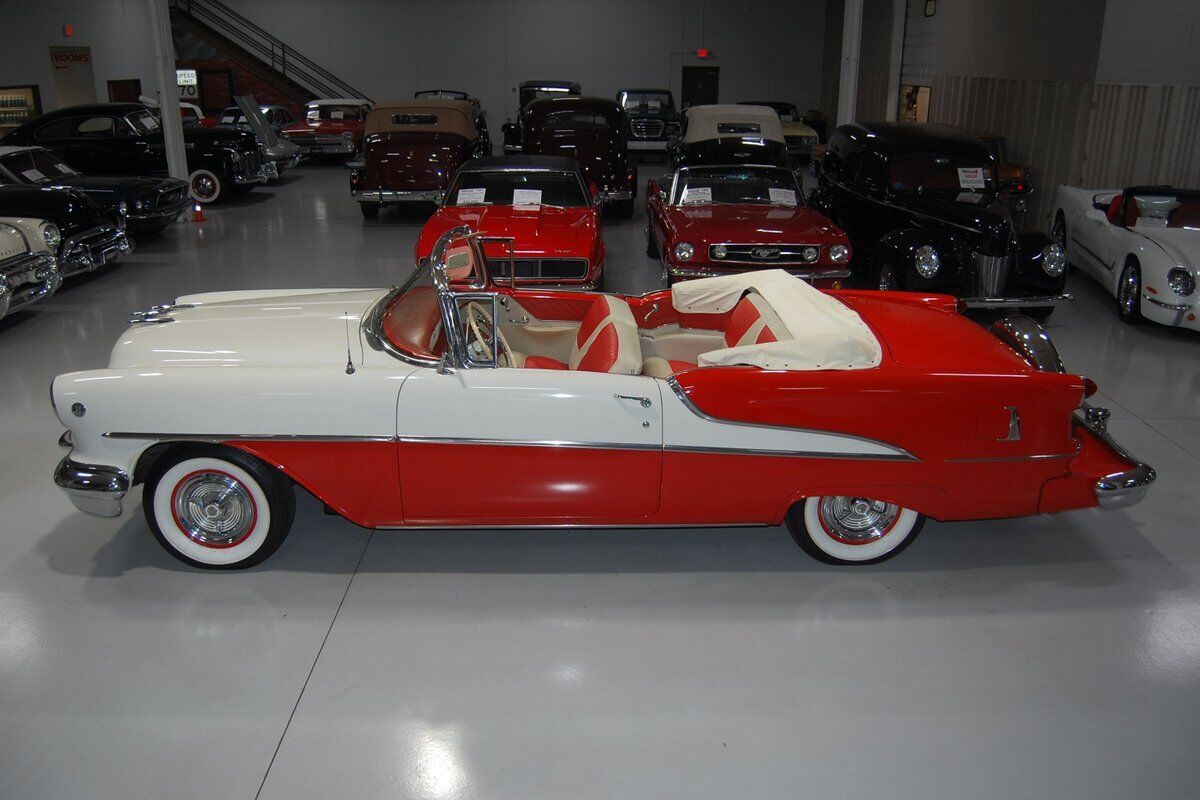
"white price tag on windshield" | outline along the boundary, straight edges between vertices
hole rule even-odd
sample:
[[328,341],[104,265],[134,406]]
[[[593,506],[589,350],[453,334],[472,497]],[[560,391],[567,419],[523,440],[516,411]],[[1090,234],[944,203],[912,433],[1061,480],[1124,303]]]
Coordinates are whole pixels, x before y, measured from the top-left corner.
[[682,200],[683,204],[690,204],[694,203],[699,204],[712,203],[712,191],[711,187],[685,187],[684,194]]
[[344,112],[340,110],[332,110],[330,116],[331,119],[344,119]]
[[513,205],[530,205],[534,206],[541,205],[542,201],[542,191],[539,189],[513,189]]
[[654,99],[649,99],[647,102],[647,107],[653,110],[657,110],[661,108],[661,101]]
[[457,191],[456,204],[461,205],[481,204],[485,202],[485,198],[486,188],[464,188]]
[[58,163],[54,165],[58,171],[62,174],[66,175],[70,175],[77,174],[75,170],[66,165],[62,163]]
[[959,184],[961,188],[968,189],[984,189],[986,186],[985,182],[984,171],[982,167],[970,168],[965,168],[961,167],[957,169]]
[[772,204],[776,204],[796,207],[798,203],[795,190],[769,187],[769,199]]
[[236,118],[232,116],[223,116],[221,119],[221,124],[233,124]]
[[38,182],[45,179],[45,177],[38,169],[31,169],[22,172],[22,175],[29,180],[34,182]]
[[986,196],[986,195],[973,192],[961,192],[956,197],[956,201],[975,204],[980,204]]

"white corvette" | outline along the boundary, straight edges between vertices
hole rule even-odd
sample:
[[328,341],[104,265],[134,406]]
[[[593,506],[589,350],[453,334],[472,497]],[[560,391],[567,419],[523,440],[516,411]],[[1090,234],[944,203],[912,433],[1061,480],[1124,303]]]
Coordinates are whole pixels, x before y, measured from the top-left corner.
[[1118,190],[1098,190],[1059,186],[1051,220],[1052,235],[1066,250],[1069,262],[1095,278],[1117,299],[1118,313],[1123,321],[1133,323],[1148,320],[1162,324],[1199,330],[1200,294],[1196,291],[1200,275],[1200,190],[1183,190],[1161,186],[1141,186]]

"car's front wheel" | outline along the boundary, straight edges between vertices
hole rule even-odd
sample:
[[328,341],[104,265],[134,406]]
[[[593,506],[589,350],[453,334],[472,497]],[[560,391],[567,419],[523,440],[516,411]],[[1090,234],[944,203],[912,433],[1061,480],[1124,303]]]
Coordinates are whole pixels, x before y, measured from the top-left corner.
[[211,569],[240,569],[258,564],[277,550],[290,530],[295,510],[294,490],[287,478],[251,456],[229,448],[207,447],[182,451],[174,457],[162,457],[150,474],[143,491],[143,508],[151,531],[162,546],[177,559],[192,566]]
[[1140,266],[1136,260],[1130,258],[1126,263],[1120,275],[1117,287],[1117,298],[1118,312],[1121,320],[1129,324],[1139,324],[1143,319],[1141,308],[1141,296],[1142,286]]
[[227,192],[226,182],[224,176],[212,170],[200,168],[193,171],[189,176],[190,194],[195,201],[202,204],[209,204],[218,202]]
[[809,498],[793,507],[787,515],[786,523],[794,539],[801,549],[818,560],[832,564],[871,564],[881,562],[898,554],[916,538],[924,523],[923,515],[892,503],[857,496],[824,496]]

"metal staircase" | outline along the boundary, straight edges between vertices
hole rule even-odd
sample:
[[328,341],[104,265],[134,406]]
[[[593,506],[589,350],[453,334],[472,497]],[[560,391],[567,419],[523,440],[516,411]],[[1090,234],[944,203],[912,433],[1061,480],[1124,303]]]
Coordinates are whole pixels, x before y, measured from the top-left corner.
[[262,28],[218,0],[169,0],[172,21],[199,37],[269,82],[285,84],[280,87],[300,101],[314,98],[361,98],[372,101],[367,95],[339,78]]

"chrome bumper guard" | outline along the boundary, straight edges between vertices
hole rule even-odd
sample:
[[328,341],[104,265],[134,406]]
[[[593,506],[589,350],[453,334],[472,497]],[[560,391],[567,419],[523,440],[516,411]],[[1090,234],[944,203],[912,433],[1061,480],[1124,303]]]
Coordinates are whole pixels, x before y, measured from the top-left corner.
[[268,179],[268,169],[266,165],[262,165],[258,171],[252,174],[239,174],[231,176],[231,182],[238,185],[248,185],[265,183]]
[[133,246],[123,230],[113,227],[103,226],[69,238],[61,245],[59,265],[63,278],[80,273],[93,271],[121,256],[130,254],[133,250]]
[[1114,509],[1133,505],[1141,501],[1156,478],[1156,471],[1130,454],[1128,450],[1113,438],[1107,431],[1108,409],[1089,405],[1086,401],[1074,415],[1075,422],[1086,428],[1121,457],[1135,463],[1134,467],[1104,476],[1095,483],[1094,490],[1100,507],[1104,509]]
[[611,191],[599,192],[599,199],[606,202],[629,200],[633,199],[633,192],[630,190],[615,190]]
[[384,190],[356,190],[352,192],[352,197],[359,202],[376,202],[380,203],[399,202],[439,202],[444,195],[443,190],[422,190],[406,191]]
[[[746,265],[744,269],[715,268],[693,267],[695,268],[668,267],[668,272],[671,278],[704,278],[735,274],[739,274],[763,268],[767,265]],[[773,268],[782,269],[790,274],[807,281],[818,279],[844,279],[849,277],[851,273],[849,268],[825,268],[813,269],[783,265],[778,265]]]
[[54,475],[55,483],[64,490],[77,509],[85,513],[105,517],[118,517],[122,511],[122,500],[132,486],[128,474],[115,467],[85,464],[73,460],[69,454],[59,462]]
[[1057,295],[1045,296],[995,298],[988,297],[960,298],[966,306],[973,308],[1000,308],[1053,306],[1065,302],[1073,301],[1073,295],[1068,293]]

